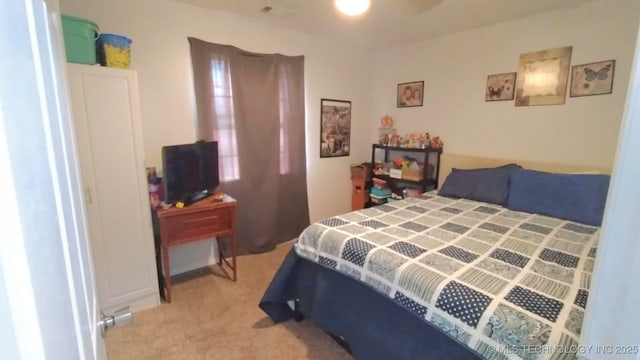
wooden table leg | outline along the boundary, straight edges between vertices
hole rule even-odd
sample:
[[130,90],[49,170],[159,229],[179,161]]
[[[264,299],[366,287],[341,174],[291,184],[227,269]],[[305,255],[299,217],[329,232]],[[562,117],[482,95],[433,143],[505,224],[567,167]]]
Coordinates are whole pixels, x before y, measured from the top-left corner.
[[225,255],[225,250],[227,253],[229,249],[228,249],[224,241],[221,236],[216,237],[218,248],[219,259],[218,264],[223,270],[226,273],[224,269],[224,265],[225,265],[232,270],[232,275],[230,275],[231,280],[235,282],[237,279],[237,264],[236,260],[237,252],[235,235],[229,235],[229,240],[231,243],[231,255],[232,261],[230,264]]
[[236,259],[237,253],[236,238],[235,231],[231,236],[231,248],[232,256],[233,272],[233,276],[232,280],[235,282],[237,279],[237,264]]
[[222,266],[224,256],[222,246],[223,248],[223,242],[221,241],[219,235],[216,239],[218,251],[218,265],[221,266]]
[[164,274],[165,294],[165,299],[167,303],[171,303],[171,277],[170,273],[169,254],[169,248],[162,246]]

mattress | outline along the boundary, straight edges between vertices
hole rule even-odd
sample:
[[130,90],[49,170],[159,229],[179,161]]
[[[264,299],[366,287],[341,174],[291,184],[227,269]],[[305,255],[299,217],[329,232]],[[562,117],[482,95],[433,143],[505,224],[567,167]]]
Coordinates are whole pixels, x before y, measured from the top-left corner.
[[420,319],[434,326],[486,359],[575,359],[593,269],[600,228],[535,214],[512,211],[497,205],[468,200],[442,197],[434,191],[423,195],[322,220],[304,230],[294,248],[298,256],[348,276],[385,295]]

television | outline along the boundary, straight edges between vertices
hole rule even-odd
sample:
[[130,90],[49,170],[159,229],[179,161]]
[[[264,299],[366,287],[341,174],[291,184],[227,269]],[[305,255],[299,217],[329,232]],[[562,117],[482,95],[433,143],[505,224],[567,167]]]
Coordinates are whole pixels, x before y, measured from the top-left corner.
[[172,204],[181,201],[186,205],[199,200],[211,194],[219,185],[218,150],[218,141],[201,141],[191,144],[164,146],[162,150],[163,178],[165,202]]

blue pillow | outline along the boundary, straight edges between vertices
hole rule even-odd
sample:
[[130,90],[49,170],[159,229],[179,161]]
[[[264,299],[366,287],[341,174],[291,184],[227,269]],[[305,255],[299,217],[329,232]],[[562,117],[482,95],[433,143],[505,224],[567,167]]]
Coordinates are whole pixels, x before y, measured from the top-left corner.
[[438,193],[439,195],[457,198],[463,198],[490,203],[501,205],[506,204],[509,190],[510,175],[513,169],[521,167],[515,164],[509,164],[500,167],[492,168],[470,169],[453,169],[446,179]]
[[515,169],[511,176],[511,184],[507,204],[507,208],[518,211],[541,214],[594,226],[601,226],[609,184],[610,176],[606,175],[586,174],[558,174],[522,169]]

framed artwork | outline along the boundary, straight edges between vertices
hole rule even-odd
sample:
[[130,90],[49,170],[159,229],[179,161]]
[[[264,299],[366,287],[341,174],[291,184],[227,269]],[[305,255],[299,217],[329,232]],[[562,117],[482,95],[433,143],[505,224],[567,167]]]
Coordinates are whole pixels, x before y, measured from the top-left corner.
[[595,95],[612,94],[613,79],[615,66],[615,60],[607,60],[598,62],[573,66],[571,71],[572,75],[571,79],[570,96],[574,97]]
[[488,75],[485,93],[485,101],[494,101],[513,100],[515,88],[516,72],[507,73]]
[[351,114],[351,101],[327,99],[321,99],[320,158],[330,157],[349,156],[350,152],[350,136]]
[[520,55],[516,86],[516,95],[515,106],[551,105],[564,104],[567,86],[572,48],[572,46],[564,47],[526,53]]
[[397,91],[397,108],[407,107],[423,106],[423,99],[424,81],[419,81],[415,82],[404,83],[398,84]]

